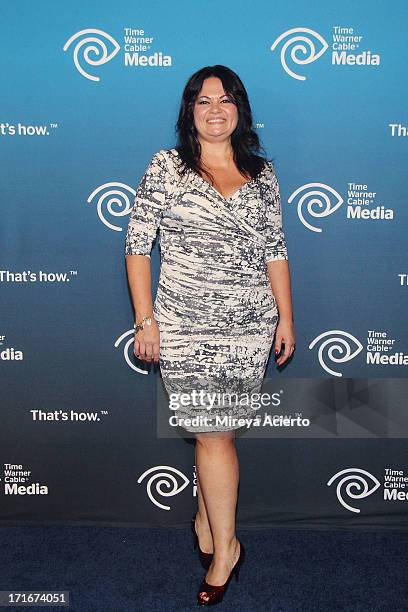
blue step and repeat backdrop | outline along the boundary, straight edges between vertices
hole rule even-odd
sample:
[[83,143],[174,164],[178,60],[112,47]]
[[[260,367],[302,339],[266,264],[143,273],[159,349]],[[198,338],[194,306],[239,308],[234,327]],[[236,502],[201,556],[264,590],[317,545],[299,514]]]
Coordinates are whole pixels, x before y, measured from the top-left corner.
[[[125,269],[124,238],[137,184],[155,151],[175,146],[175,125],[183,86],[191,74],[205,65],[224,64],[237,72],[247,88],[257,131],[279,178],[292,281],[297,348],[291,362],[278,369],[271,353],[265,381],[277,400],[269,426],[244,428],[236,440],[242,469],[237,525],[318,528],[407,528],[408,480],[407,441],[408,290],[407,233],[408,221],[407,2],[326,3],[228,0],[221,6],[216,2],[115,2],[84,0],[80,2],[2,3],[1,69],[2,85],[0,128],[1,165],[0,364],[2,403],[0,433],[0,520],[2,524],[37,524],[186,525],[197,500],[193,441],[163,425],[159,411],[160,373],[139,363],[132,354],[133,314]],[[157,240],[152,253],[153,291],[157,288],[160,254]]]

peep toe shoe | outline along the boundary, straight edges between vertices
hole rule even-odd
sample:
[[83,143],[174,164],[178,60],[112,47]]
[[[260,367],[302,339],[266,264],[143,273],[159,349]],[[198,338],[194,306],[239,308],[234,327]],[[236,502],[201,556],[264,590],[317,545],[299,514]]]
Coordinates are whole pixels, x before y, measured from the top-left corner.
[[[223,585],[212,585],[206,582],[205,577],[202,581],[197,596],[197,603],[201,606],[205,606],[216,605],[222,601],[227,589],[233,575],[235,576],[237,582],[239,578],[239,572],[245,557],[245,550],[243,544],[238,540],[240,543],[240,553],[238,559],[233,567],[227,580]],[[209,598],[205,599],[199,594],[204,592]]]

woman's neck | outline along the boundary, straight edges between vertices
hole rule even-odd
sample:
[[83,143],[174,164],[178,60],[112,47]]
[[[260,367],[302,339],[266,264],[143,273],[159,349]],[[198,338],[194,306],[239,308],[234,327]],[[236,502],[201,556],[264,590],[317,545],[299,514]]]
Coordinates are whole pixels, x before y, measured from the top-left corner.
[[200,141],[201,149],[201,159],[206,165],[214,167],[219,167],[228,165],[233,160],[233,150],[229,139],[225,141],[217,142]]

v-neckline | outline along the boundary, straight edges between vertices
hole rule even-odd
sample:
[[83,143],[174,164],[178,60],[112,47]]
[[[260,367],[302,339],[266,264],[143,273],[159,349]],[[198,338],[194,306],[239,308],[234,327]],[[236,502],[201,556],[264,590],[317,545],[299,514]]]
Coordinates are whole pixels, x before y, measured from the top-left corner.
[[[246,186],[254,182],[262,175],[265,170],[267,166],[265,164],[264,168],[254,177],[242,184],[231,196],[227,197],[220,193],[210,182],[205,179],[197,172],[191,169],[189,170],[192,172],[193,176],[198,178],[203,183],[213,190],[214,193],[223,200],[227,202],[233,201],[241,192]],[[172,151],[176,153],[177,156],[179,156],[177,149],[173,148]]]
[[211,189],[223,200],[228,202],[234,200],[247,185],[255,181],[263,171],[263,169],[257,176],[250,179],[241,185],[231,196],[227,197],[222,194],[208,181],[202,177],[198,172],[192,171],[195,176],[197,177]]

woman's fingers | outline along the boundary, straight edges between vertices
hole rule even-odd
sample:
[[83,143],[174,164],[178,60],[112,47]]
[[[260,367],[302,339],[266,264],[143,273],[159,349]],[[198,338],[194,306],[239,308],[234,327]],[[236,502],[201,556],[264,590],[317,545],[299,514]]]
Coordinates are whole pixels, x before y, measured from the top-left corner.
[[147,343],[146,343],[141,340],[139,342],[139,350],[138,355],[139,359],[146,359],[147,357],[146,351],[147,349]]
[[146,360],[147,363],[150,363],[153,358],[155,363],[159,363],[159,357],[160,347],[159,343],[147,342],[142,341],[144,340],[138,340],[135,336],[134,348],[134,352],[135,356],[142,360]]
[[145,358],[148,363],[150,363],[152,356],[152,343],[146,343],[145,348]]
[[285,344],[285,347],[283,355],[277,360],[278,365],[280,365],[286,361],[287,359],[291,354],[291,347],[287,344]]
[[283,354],[278,358],[276,364],[281,365],[293,354],[295,347],[296,346],[292,343],[286,342],[286,344],[283,340],[283,345],[284,343],[285,347]]
[[278,358],[276,362],[279,366],[283,364],[293,353],[295,349],[295,341],[293,337],[289,338],[285,341],[285,336],[278,334],[275,344],[275,357],[280,353],[282,349],[282,345],[284,345],[284,351],[282,355]]

